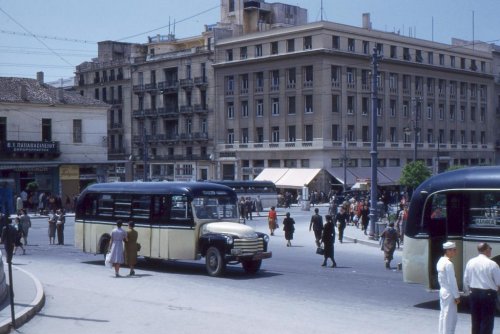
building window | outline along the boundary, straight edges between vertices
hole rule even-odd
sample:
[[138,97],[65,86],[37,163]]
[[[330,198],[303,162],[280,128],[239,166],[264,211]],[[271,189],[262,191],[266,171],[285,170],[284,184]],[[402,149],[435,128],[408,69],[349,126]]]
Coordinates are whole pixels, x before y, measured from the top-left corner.
[[376,108],[377,112],[377,116],[382,116],[383,112],[383,100],[381,99],[377,99],[377,106]]
[[304,125],[304,140],[309,142],[313,141],[313,125]]
[[278,116],[280,112],[279,107],[279,98],[273,98],[272,97],[271,104],[272,115],[277,116]]
[[450,66],[453,68],[455,68],[456,64],[456,60],[455,56],[450,56]]
[[444,104],[439,104],[439,120],[444,120],[444,112],[445,114],[444,109],[445,111],[444,107]]
[[347,114],[354,114],[355,110],[355,97],[353,96],[348,96],[347,99]]
[[272,142],[276,143],[279,142],[279,127],[272,127]]
[[391,45],[390,48],[390,58],[396,59],[397,57],[397,46]]
[[227,114],[227,118],[229,119],[233,119],[234,117],[234,103],[232,102],[227,102],[227,108],[226,106]]
[[73,122],[73,143],[82,143],[82,120],[80,119],[74,119]]
[[353,52],[355,52],[355,39],[351,38],[348,38],[348,51]]
[[392,117],[396,117],[396,100],[391,99],[390,102],[390,116]]
[[439,65],[443,66],[444,64],[445,66],[445,58],[444,54],[439,54]]
[[333,35],[335,36],[332,36],[332,48],[335,49],[339,49],[340,47],[340,38],[341,37]]
[[390,127],[390,142],[394,143],[398,141],[397,134],[397,128],[395,127]]
[[241,142],[244,143],[248,143],[248,128],[242,128],[241,131]]
[[336,112],[336,113],[340,111],[340,96],[338,95],[332,95],[332,112]]
[[354,125],[348,125],[347,128],[347,140],[351,142],[355,141],[355,130]]
[[271,78],[271,90],[278,90],[279,88],[279,70],[273,70],[270,72]]
[[314,79],[313,74],[313,66],[306,66],[303,68],[304,74],[303,72],[304,78],[304,87],[312,87],[313,79]]
[[434,134],[433,133],[433,129],[428,129],[427,132],[427,142],[429,143],[433,143],[434,141],[434,137],[433,139]]
[[472,106],[471,105],[470,118],[471,121],[475,121],[476,119],[476,107]]
[[289,115],[293,115],[296,114],[296,97],[294,96],[289,96],[288,99],[288,113]]
[[244,118],[248,118],[249,114],[248,105],[248,101],[241,101],[241,116]]
[[262,49],[262,45],[260,44],[256,45],[255,46],[255,57],[261,57],[263,54]]
[[52,120],[50,119],[42,119],[42,141],[52,141]]
[[340,140],[340,136],[339,125],[337,124],[332,124],[332,131],[331,135],[332,137],[332,141],[338,141]]
[[485,122],[486,116],[486,109],[483,105],[480,109],[480,122]]
[[428,103],[427,106],[427,119],[430,120],[433,118],[433,103]]
[[472,129],[470,136],[471,145],[472,144],[476,144],[476,132],[473,130]]
[[362,126],[361,133],[361,138],[363,142],[368,142],[369,140],[369,127],[367,126]]
[[296,140],[296,127],[293,125],[289,126],[288,127],[288,142],[295,142]]
[[271,54],[273,55],[277,55],[278,53],[278,42],[271,42]]
[[307,36],[303,38],[303,42],[304,50],[312,49],[312,38],[311,36]]
[[259,117],[263,117],[264,113],[264,104],[263,99],[258,99],[256,102],[256,116]]
[[227,76],[226,79],[226,95],[233,95],[234,91],[234,76]]
[[415,61],[419,63],[422,63],[423,61],[422,51],[420,50],[416,50],[416,54],[415,59],[416,57]]
[[241,94],[247,94],[248,92],[249,83],[248,74],[244,74],[240,76],[240,86],[241,84],[240,90]]
[[304,104],[305,112],[306,113],[313,113],[313,95],[306,95],[304,96],[304,100],[305,106]]
[[287,47],[287,52],[291,52],[295,51],[295,47],[294,44],[295,40],[293,39],[289,39],[286,41]]
[[409,108],[409,101],[403,101],[402,111],[402,115],[404,118],[408,118]]
[[455,105],[450,105],[449,110],[449,119],[451,120],[455,120]]
[[465,107],[466,106],[462,105],[460,107],[460,119],[461,121],[465,121],[466,116],[465,113],[466,115]]
[[309,159],[301,159],[301,168],[309,168],[310,166],[310,164]]
[[332,84],[338,84],[339,82],[339,78],[340,70],[339,66],[332,65],[331,68],[331,78]]
[[286,76],[287,84],[287,88],[295,88],[296,77],[296,73],[295,68],[290,68],[286,70]]
[[262,127],[257,127],[256,130],[256,138],[258,143],[263,143],[264,141],[264,132]]
[[407,61],[410,61],[411,59],[410,51],[409,48],[405,48],[407,47],[403,48],[403,59]]
[[255,80],[256,92],[261,92],[263,91],[264,83],[264,77],[263,72],[256,72],[255,75]]
[[228,129],[227,132],[227,140],[228,144],[233,144],[234,142],[234,129]]
[[431,66],[434,62],[434,56],[433,52],[428,52],[428,64],[431,64]]
[[369,42],[367,41],[363,41],[362,44],[363,53],[365,54],[369,54],[370,52],[369,46]]
[[240,47],[240,59],[247,59],[248,55],[247,48],[245,45],[244,47]]
[[368,115],[369,105],[369,98],[365,97],[363,97],[362,100],[362,115]]

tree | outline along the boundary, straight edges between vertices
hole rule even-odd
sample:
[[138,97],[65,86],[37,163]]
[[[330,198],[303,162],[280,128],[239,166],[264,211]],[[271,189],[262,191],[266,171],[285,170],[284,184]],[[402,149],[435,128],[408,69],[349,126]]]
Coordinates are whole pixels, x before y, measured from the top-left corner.
[[425,165],[422,161],[415,161],[417,162],[412,162],[408,164],[403,168],[402,173],[400,180],[400,184],[409,188],[413,190],[417,188],[420,184],[432,175],[429,169]]

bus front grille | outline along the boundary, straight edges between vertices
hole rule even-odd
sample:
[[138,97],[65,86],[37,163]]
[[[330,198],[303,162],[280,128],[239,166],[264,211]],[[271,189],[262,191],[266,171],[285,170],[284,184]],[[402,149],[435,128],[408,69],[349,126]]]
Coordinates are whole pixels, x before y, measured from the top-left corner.
[[241,250],[243,254],[253,254],[257,252],[261,252],[264,251],[264,247],[262,238],[257,238],[259,239],[234,239],[234,249],[239,249]]

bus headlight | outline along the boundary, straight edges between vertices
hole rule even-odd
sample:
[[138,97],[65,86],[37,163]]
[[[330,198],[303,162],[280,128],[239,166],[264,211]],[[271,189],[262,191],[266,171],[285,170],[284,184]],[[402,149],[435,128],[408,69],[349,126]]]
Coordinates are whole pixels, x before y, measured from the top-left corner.
[[232,245],[234,241],[233,242],[233,238],[227,235],[224,236],[226,240],[226,244],[231,245]]
[[263,239],[266,244],[269,242],[269,236],[268,235],[264,235]]

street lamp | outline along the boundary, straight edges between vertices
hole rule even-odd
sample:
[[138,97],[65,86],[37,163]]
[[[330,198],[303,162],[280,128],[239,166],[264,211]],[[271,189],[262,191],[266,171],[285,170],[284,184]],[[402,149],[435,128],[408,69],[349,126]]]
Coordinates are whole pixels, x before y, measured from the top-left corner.
[[412,98],[411,100],[414,106],[414,119],[410,120],[410,122],[412,126],[410,127],[405,127],[404,130],[405,134],[409,136],[413,131],[414,137],[414,143],[413,162],[417,162],[418,142],[418,138],[420,134],[419,119],[419,110],[418,106],[422,100],[422,99],[423,98],[420,97],[416,98]]
[[347,163],[348,159],[347,152],[347,136],[345,136],[344,139],[343,156],[342,154],[343,165],[344,177],[343,190],[344,194],[346,192],[347,178]]

